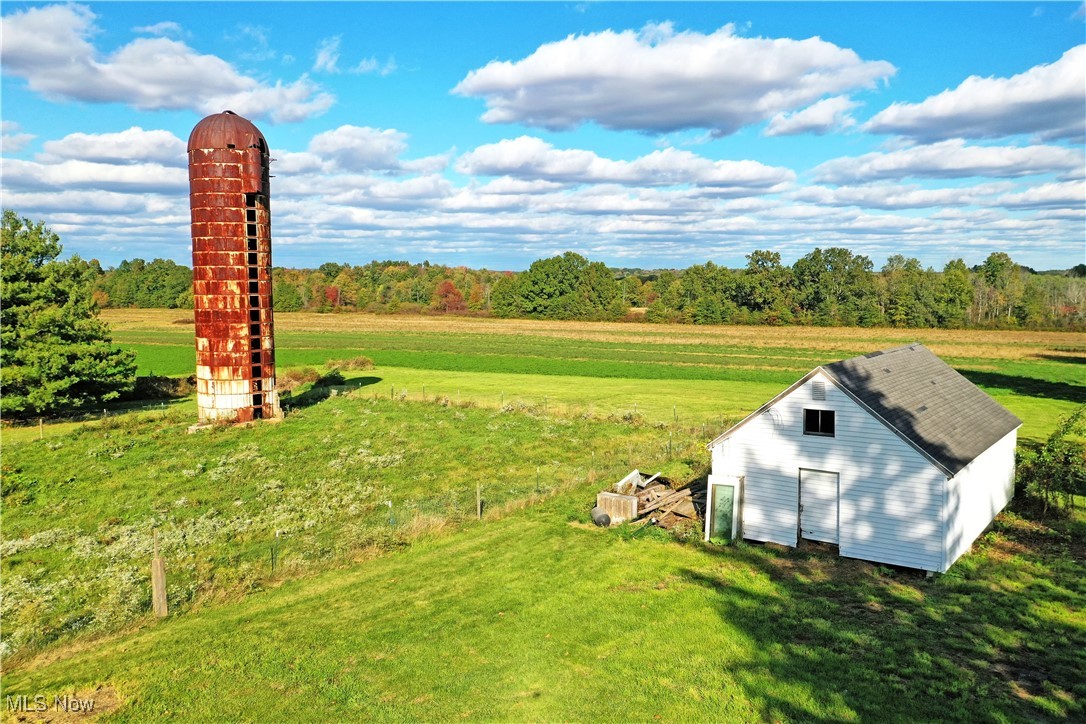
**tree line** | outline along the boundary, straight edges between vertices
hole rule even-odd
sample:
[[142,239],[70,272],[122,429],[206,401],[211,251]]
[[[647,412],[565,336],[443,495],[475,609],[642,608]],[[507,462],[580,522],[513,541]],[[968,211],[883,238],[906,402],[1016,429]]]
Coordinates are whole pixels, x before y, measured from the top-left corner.
[[[1081,329],[1086,326],[1086,263],[1063,272],[1038,273],[1016,263],[1006,252],[992,252],[983,263],[970,268],[962,259],[951,260],[940,270],[923,266],[919,260],[895,254],[877,271],[869,257],[838,247],[813,250],[788,267],[777,252],[759,249],[746,256],[746,267],[733,269],[708,262],[679,270],[612,269],[572,252],[534,262],[526,271],[517,273],[390,260],[355,265],[327,262],[314,269],[274,268],[273,299],[275,311],[333,312],[355,310],[382,313],[452,313],[552,319],[609,320],[643,320],[656,323],[884,326],[909,327],[1007,327]],[[94,298],[100,307],[192,308],[192,270],[171,261],[133,259],[106,270],[92,260]]]
[[[918,260],[895,254],[877,273],[868,258],[842,248],[816,249],[787,267],[775,251],[752,251],[744,268],[735,270],[708,262],[677,271],[613,270],[573,252],[537,261],[521,274],[384,260],[358,266],[328,263],[314,269],[275,269],[273,293],[276,311],[366,310],[375,312],[420,311],[554,319],[646,319],[650,321],[704,324],[724,323],[889,325],[918,327],[1003,326],[1086,328],[1086,264],[1062,273],[1037,274],[998,251],[970,270],[961,259],[951,261],[940,271],[924,268]],[[108,327],[98,319],[98,308],[106,306],[187,308],[192,306],[192,270],[165,259],[126,261],[111,269],[75,256],[62,260],[60,238],[43,224],[4,209],[0,253],[0,417],[10,419],[82,409],[121,397],[135,388],[135,354],[113,346]]]

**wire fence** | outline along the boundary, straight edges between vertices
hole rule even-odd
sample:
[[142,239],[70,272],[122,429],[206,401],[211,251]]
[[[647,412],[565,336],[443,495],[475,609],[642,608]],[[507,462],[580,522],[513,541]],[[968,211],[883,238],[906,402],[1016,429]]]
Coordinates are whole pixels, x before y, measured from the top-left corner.
[[[702,447],[714,425],[684,426],[677,407],[670,422],[645,423],[633,402],[627,413],[609,415],[637,435],[610,434],[574,460],[536,464],[520,460],[490,472],[488,479],[444,479],[439,476],[425,492],[398,490],[395,485],[379,484],[372,494],[327,501],[320,490],[296,489],[301,498],[285,500],[275,497],[291,492],[267,493],[267,509],[227,508],[190,515],[174,513],[189,507],[180,500],[168,502],[153,516],[132,524],[119,524],[90,535],[72,530],[70,540],[40,540],[38,547],[81,562],[68,573],[74,592],[93,613],[92,620],[65,620],[61,614],[68,594],[56,597],[56,622],[32,617],[18,641],[28,642],[85,626],[104,630],[149,611],[152,526],[157,530],[167,578],[167,597],[171,612],[183,611],[195,601],[259,589],[274,580],[321,571],[406,546],[421,537],[497,518],[568,492],[583,491],[568,497],[568,515],[586,520],[597,492],[618,481],[641,461],[666,461]],[[127,429],[128,422],[160,415],[171,423],[190,422],[191,407],[178,409],[176,402],[161,401],[148,405],[81,412],[68,416],[67,421]],[[549,396],[528,402],[500,392],[491,408],[463,398],[458,405],[548,417],[566,416],[607,419],[587,408],[559,405]],[[397,404],[457,406],[456,396],[425,389],[416,396],[398,388],[378,395],[387,404],[386,393]],[[26,580],[20,589],[29,606],[50,596],[49,581]],[[348,395],[363,403],[375,393],[345,385],[318,392],[325,397]],[[195,469],[179,471],[184,476],[213,475],[215,469]],[[350,481],[331,472],[328,490]],[[283,510],[303,512],[284,523],[275,517]],[[239,463],[233,475],[244,475],[249,463]],[[34,543],[19,541],[20,549],[30,550]]]

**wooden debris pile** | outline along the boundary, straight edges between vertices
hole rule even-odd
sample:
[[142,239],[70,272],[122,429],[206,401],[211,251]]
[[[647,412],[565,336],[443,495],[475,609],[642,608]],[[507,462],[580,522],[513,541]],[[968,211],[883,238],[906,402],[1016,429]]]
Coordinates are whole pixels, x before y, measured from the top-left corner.
[[[704,486],[694,483],[678,488],[669,480],[658,473],[646,479],[636,469],[614,486],[614,491],[601,492],[597,497],[597,506],[593,512],[593,519],[604,525],[612,525],[627,521],[644,521],[666,529],[671,528],[683,521],[699,521],[705,508],[706,491]],[[601,523],[605,515],[609,522]]]
[[700,521],[700,511],[704,511],[706,494],[704,486],[699,486],[695,489],[692,484],[673,490],[670,480],[658,480],[638,493],[638,519],[648,518],[648,522],[668,530],[682,521]]

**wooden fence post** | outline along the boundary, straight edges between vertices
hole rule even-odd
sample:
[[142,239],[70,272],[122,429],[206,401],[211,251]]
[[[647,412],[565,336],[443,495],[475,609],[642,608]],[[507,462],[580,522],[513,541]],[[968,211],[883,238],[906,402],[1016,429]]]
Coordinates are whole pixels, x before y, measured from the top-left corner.
[[154,552],[152,562],[152,593],[153,611],[156,617],[161,618],[166,617],[168,613],[166,593],[166,586],[164,560],[159,556],[157,529],[153,532],[154,540]]

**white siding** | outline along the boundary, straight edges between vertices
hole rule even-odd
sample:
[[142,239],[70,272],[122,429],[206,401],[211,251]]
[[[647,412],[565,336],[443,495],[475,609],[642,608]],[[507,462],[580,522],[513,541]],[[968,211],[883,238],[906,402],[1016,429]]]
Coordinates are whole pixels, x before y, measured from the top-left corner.
[[[942,515],[946,476],[928,460],[840,390],[828,376],[818,373],[757,417],[751,419],[712,449],[713,475],[746,475],[742,513],[743,536],[752,540],[769,541],[791,546],[797,544],[799,468],[839,473],[840,555],[928,570],[941,570],[944,555]],[[803,435],[803,409],[833,409],[836,414],[836,436],[830,437]],[[818,402],[812,398],[811,383],[817,379],[826,383],[826,399]]]
[[946,514],[947,526],[944,572],[965,552],[1010,500],[1013,494],[1014,476],[1014,458],[1017,430],[1011,432],[975,459],[950,480],[946,497]]

